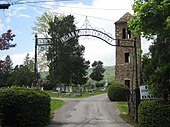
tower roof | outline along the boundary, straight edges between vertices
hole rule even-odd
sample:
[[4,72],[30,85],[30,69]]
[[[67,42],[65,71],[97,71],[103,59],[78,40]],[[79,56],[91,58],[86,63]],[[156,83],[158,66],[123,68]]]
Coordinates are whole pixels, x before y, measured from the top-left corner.
[[126,23],[129,21],[132,15],[128,12],[122,16],[119,20],[115,22],[115,24]]

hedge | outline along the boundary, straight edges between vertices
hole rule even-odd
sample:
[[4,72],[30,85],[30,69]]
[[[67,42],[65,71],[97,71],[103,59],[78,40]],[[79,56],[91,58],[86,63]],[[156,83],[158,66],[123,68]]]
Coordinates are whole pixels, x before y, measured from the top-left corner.
[[126,101],[129,94],[129,90],[128,86],[120,84],[112,83],[114,84],[111,84],[108,88],[108,98],[112,101]]
[[0,114],[2,114],[0,120],[1,118],[1,126],[4,127],[39,127],[47,125],[50,121],[50,103],[51,99],[50,99],[49,95],[41,91],[26,88],[18,87],[14,87],[4,90],[0,91]]
[[170,102],[166,102],[158,100],[150,100],[146,101],[142,101],[139,106],[138,109],[138,117],[139,125],[142,127],[166,127],[170,126]]
[[103,87],[105,85],[102,83],[98,82],[94,85],[96,85],[96,87],[100,88],[98,87]]

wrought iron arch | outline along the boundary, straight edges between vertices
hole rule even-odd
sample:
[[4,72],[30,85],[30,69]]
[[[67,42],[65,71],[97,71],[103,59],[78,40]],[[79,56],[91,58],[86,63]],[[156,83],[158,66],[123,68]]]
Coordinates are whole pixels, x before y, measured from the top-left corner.
[[74,31],[70,32],[59,38],[58,38],[61,42],[65,42],[73,38],[78,37],[85,36],[89,36],[94,37],[100,39],[108,44],[112,46],[116,46],[115,42],[114,44],[114,40],[117,40],[113,38],[113,37],[106,33],[102,31],[96,29],[90,28],[82,28],[78,29]]

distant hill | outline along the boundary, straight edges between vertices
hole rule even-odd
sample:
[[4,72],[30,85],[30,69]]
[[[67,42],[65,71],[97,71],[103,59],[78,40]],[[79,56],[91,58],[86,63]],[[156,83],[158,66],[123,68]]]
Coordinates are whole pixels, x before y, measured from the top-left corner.
[[[104,67],[105,71],[104,74],[104,78],[101,82],[108,80],[107,81],[109,82],[114,80],[115,78],[115,67],[113,66],[106,66]],[[86,71],[88,71],[88,77],[92,72],[92,68],[90,68]],[[90,76],[88,82],[92,82],[92,79],[90,79]]]
[[[114,80],[115,78],[115,67],[113,66],[105,66],[104,69],[105,69],[104,76],[104,80],[103,78],[102,82],[107,80],[108,82]],[[48,75],[48,72],[46,71],[42,72],[41,73],[41,77],[44,78]],[[92,68],[90,68],[86,71],[88,72],[88,77],[92,72]],[[92,82],[92,80],[90,78],[90,76],[88,82]]]

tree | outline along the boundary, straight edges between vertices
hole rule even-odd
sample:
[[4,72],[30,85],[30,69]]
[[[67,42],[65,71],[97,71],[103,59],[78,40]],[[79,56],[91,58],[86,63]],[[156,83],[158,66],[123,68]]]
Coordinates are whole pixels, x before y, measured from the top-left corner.
[[26,56],[25,56],[23,65],[28,67],[29,70],[33,72],[34,70],[34,63],[33,58],[32,60],[29,56],[29,54],[28,52]]
[[12,44],[9,42],[14,40],[13,39],[16,35],[12,33],[12,30],[7,30],[7,32],[2,34],[0,38],[0,50],[7,50],[12,47],[15,47],[16,45],[17,44]]
[[91,72],[90,77],[93,81],[94,80],[98,82],[102,80],[104,76],[103,74],[105,70],[103,67],[103,62],[99,61],[94,61],[93,65],[92,63],[93,70],[92,68],[92,74]]
[[59,15],[57,14],[59,13],[51,12],[45,12],[44,14],[38,17],[37,18],[37,22],[36,20],[35,25],[36,26],[32,27],[34,35],[35,34],[41,34],[45,37],[49,37],[48,31],[50,27],[49,23],[54,21],[55,16]]
[[[46,13],[42,13],[44,14],[38,17],[37,18],[37,22],[36,20],[35,25],[36,26],[32,27],[33,31],[33,34],[37,34],[45,38],[49,38],[50,36],[48,32],[50,27],[50,22],[54,22],[54,17],[58,15],[58,13],[52,12],[44,12]],[[46,53],[48,48],[46,47],[48,46],[42,46],[44,47],[39,47],[39,52],[38,56],[39,55],[37,63],[39,67],[39,71],[41,71],[39,72],[47,70],[47,65],[49,64],[47,60],[47,56]]]
[[89,66],[89,62],[87,61],[83,58],[84,54],[84,50],[85,50],[84,46],[78,44],[78,38],[74,38],[69,40],[65,42],[61,42],[58,38],[63,36],[68,33],[76,30],[76,27],[74,23],[74,17],[71,15],[67,15],[69,16],[55,17],[54,22],[51,22],[50,25],[49,33],[52,38],[52,42],[50,42],[50,43],[54,44],[50,46],[47,54],[47,58],[50,62],[49,67],[49,80],[50,80],[52,84],[64,83],[66,84],[75,83],[82,84],[86,82],[87,80],[87,76],[86,78],[87,73],[86,70],[87,70]]
[[31,71],[28,67],[28,66],[21,65],[19,66],[17,65],[14,69],[14,70],[11,74],[10,78],[9,78],[8,82],[10,85],[21,86],[31,86],[34,79],[34,72]]
[[[153,42],[149,49],[150,51],[150,57],[148,60],[149,64],[150,62],[150,67],[146,68],[145,72],[151,72],[149,76],[148,74],[148,79],[147,81],[155,93],[164,93],[164,99],[167,100],[168,89],[170,92],[170,77],[167,75],[170,75],[170,51],[169,53],[170,47],[170,11],[170,7],[169,0],[149,0],[151,1],[145,0],[135,0],[135,2],[133,6],[134,14],[134,15],[130,21],[129,24],[130,29],[135,32],[142,33],[145,38],[152,39],[153,37]],[[148,70],[151,68],[152,72]],[[146,73],[144,74],[147,75]]]
[[170,7],[169,0],[135,0],[133,7],[134,13],[134,14],[129,22],[129,28],[133,31],[139,33],[143,33],[144,36],[148,38],[152,38],[154,35],[158,35],[160,34],[168,36],[169,34],[168,35],[170,28],[169,24],[170,22]]
[[4,61],[4,65],[0,70],[0,85],[4,85],[2,86],[6,85],[4,86],[8,85],[7,82],[8,84],[8,79],[10,76],[13,70],[13,66],[12,68],[13,64],[12,61],[9,55],[7,55]]

